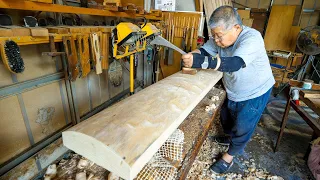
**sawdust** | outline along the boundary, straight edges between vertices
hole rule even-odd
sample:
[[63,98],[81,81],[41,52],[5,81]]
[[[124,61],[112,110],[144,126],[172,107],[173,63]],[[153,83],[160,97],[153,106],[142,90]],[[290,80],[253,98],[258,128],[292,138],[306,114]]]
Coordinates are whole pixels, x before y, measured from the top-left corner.
[[[86,176],[86,179],[95,180],[105,180],[108,174],[108,171],[100,166],[99,166],[87,159],[77,154],[71,153],[70,153],[69,157],[61,160],[56,164],[53,164],[48,167],[52,167],[53,168],[48,168],[45,177],[48,177],[49,174],[51,178],[47,178],[46,180],[65,180],[78,179],[82,179]],[[54,176],[52,172],[56,173]],[[56,165],[56,169],[54,169],[55,167]]]
[[[204,142],[198,155],[191,168],[187,177],[187,179],[192,180],[207,180],[224,179],[229,180],[233,179],[238,180],[242,179],[247,180],[256,180],[260,179],[275,180],[283,180],[283,178],[278,176],[271,175],[266,169],[260,168],[260,165],[257,165],[255,159],[244,160],[246,159],[240,158],[239,160],[244,168],[244,174],[239,173],[235,173],[217,174],[210,172],[209,168],[220,156],[220,155],[228,150],[228,146],[222,146],[214,142],[212,137],[218,134],[219,129],[221,132],[221,126],[219,121],[214,121],[217,123],[213,127],[209,132],[208,136]],[[262,144],[265,140],[261,135],[257,135],[252,138],[259,139]]]

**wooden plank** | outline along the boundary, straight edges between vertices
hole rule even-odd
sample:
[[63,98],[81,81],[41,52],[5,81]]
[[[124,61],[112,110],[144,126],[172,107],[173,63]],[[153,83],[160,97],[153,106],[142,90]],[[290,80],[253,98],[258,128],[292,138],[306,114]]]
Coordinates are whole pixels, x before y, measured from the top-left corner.
[[314,9],[315,5],[314,7],[315,4],[315,1],[319,1],[317,0],[304,0],[304,8],[309,9]]
[[314,98],[320,98],[320,91],[312,90],[303,90],[299,92],[301,93],[300,94],[305,98],[313,99]]
[[271,1],[272,0],[260,0],[260,4],[259,4],[258,8],[265,9],[269,9]]
[[[220,111],[221,106],[226,98],[226,94],[225,91],[217,88],[215,88],[209,92],[206,97],[202,99],[202,100],[178,128],[184,132],[184,140],[183,151],[185,152],[183,156],[183,160],[181,168],[179,169],[178,176],[180,180],[185,180],[190,170],[197,155],[201,148],[203,143],[206,138],[208,133],[215,121],[217,121],[216,117]],[[216,104],[217,108],[213,110],[212,114],[206,112],[204,107],[212,103]],[[218,96],[220,99],[214,102],[210,99],[214,96]]]
[[132,14],[134,13],[119,12],[104,10],[88,8],[75,7],[55,4],[51,4],[35,2],[27,1],[20,1],[14,0],[16,1],[8,0],[0,0],[0,8],[9,9],[27,10],[34,11],[54,12],[63,13],[85,14],[90,15],[104,16],[121,17],[132,18],[141,17],[145,17],[148,19],[156,20],[160,20],[160,17],[153,16],[152,14],[148,15]]
[[195,9],[196,11],[200,11],[200,6],[201,8],[200,4],[200,0],[194,0],[195,5]]
[[0,36],[3,37],[9,37],[13,36],[13,33],[11,29],[4,28],[0,28]]
[[[31,34],[31,32],[29,28],[22,27],[20,26],[2,26],[2,27],[7,29],[11,29],[13,36],[30,36]],[[0,36],[4,36],[2,35],[0,35]]]
[[248,19],[242,19],[243,26],[244,25],[250,27],[252,27],[253,21],[254,20],[250,18]]
[[49,36],[49,34],[48,29],[39,27],[31,27],[29,28],[31,32],[31,36],[38,36],[42,37],[41,36],[45,37]]
[[250,17],[250,10],[242,10],[238,9],[237,11],[241,19],[245,18],[243,19],[249,19]]
[[[296,104],[293,100],[290,100],[290,104],[293,108],[306,122],[314,131],[319,137],[320,135],[320,126],[319,122],[303,109],[301,106],[297,105]],[[305,103],[313,110],[314,110],[312,106],[313,104],[309,99],[305,99],[300,97],[300,98]],[[320,115],[319,113],[318,115]]]
[[294,52],[295,52],[297,39],[299,33],[301,29],[299,26],[292,26],[290,32],[288,39],[289,51]]
[[204,6],[206,14],[207,28],[208,28],[209,36],[212,36],[210,27],[209,26],[209,21],[210,17],[215,9],[221,6],[226,5],[231,5],[232,7],[232,3],[231,0],[223,0],[219,1],[211,0],[205,0],[204,2]]
[[209,91],[222,77],[222,73],[211,70],[201,70],[195,75],[189,75],[179,72],[152,85],[132,96],[123,100],[116,104],[104,110],[92,117],[76,125],[67,131],[63,132],[63,141],[65,146],[72,150],[125,179],[133,179],[158,150],[161,146]]
[[268,23],[267,29],[266,32],[264,39],[266,50],[289,50],[288,40],[291,38],[290,33],[294,16],[296,6],[288,6],[274,5],[272,8]]
[[45,3],[52,3],[52,0],[25,0],[28,1],[40,2]]
[[47,27],[49,33],[64,34],[68,34],[68,29],[63,27]]
[[[294,87],[298,87],[302,88],[303,84],[303,82],[301,81],[291,79],[289,83],[290,85]],[[320,90],[320,84],[313,84],[312,86],[312,90]]]
[[257,0],[247,0],[247,5],[251,8],[258,8],[259,5],[259,1]]
[[[311,109],[319,116],[320,116],[320,99],[318,98],[305,98],[300,96],[300,100],[301,100]],[[320,126],[319,122],[314,124],[317,124],[319,132],[320,132]]]

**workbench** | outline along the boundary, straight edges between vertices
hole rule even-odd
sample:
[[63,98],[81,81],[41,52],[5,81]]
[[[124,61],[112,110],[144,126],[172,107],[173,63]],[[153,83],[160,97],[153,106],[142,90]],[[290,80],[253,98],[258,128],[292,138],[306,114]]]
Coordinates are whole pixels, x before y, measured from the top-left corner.
[[[226,92],[221,89],[215,88],[209,92],[196,107],[188,116],[179,127],[178,129],[182,130],[184,133],[185,140],[184,138],[183,154],[182,159],[183,159],[182,164],[178,169],[178,176],[180,180],[184,180],[187,176],[191,167],[199,152],[203,143],[207,136],[210,129],[215,121],[218,121],[218,115],[220,111],[222,105],[226,97]],[[217,107],[213,112],[209,113],[205,111],[205,107],[210,104],[212,104],[212,100],[210,99],[214,96],[218,96],[220,98],[214,103]]]
[[[320,123],[319,119],[314,118],[299,105],[297,105],[290,95],[290,88],[292,87],[296,87],[301,88],[303,84],[303,82],[298,81],[294,80],[290,80],[289,85],[287,88],[287,103],[285,109],[284,115],[283,116],[279,134],[274,151],[276,152],[277,151],[287,123],[288,119],[289,112],[291,106],[303,119],[313,130],[313,139],[320,136]],[[319,116],[320,116],[320,99],[318,98],[308,98],[303,95],[305,91],[304,90],[300,90],[299,96],[299,100],[306,104],[311,110]],[[313,90],[320,90],[320,85],[318,84],[313,84],[312,89]]]

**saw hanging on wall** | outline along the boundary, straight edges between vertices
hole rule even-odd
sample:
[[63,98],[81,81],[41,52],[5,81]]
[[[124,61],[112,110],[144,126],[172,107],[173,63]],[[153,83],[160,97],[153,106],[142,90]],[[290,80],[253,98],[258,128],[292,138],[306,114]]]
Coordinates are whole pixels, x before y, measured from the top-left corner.
[[1,58],[5,66],[10,72],[15,73],[21,73],[23,72],[25,68],[23,59],[22,58],[20,53],[20,49],[17,43],[13,41],[9,40],[8,40],[4,42],[1,42],[0,46],[1,50]]
[[96,32],[98,33],[91,33],[90,36],[91,49],[92,57],[96,71],[96,74],[100,74],[102,73],[101,54],[100,44],[101,32]]
[[90,68],[90,62],[89,45],[89,36],[85,34],[86,35],[77,35],[77,47],[79,59],[81,66],[81,78],[82,78],[86,77],[89,73],[91,69]]
[[63,42],[67,58],[68,64],[69,79],[74,82],[79,75],[80,69],[78,61],[76,49],[75,42],[73,38],[74,37],[68,36],[64,36],[63,38]]

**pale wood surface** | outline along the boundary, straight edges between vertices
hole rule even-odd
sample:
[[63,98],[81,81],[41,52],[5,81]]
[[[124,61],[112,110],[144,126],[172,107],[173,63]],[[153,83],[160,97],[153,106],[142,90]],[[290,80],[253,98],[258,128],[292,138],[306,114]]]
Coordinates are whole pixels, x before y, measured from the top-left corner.
[[208,31],[210,36],[211,36],[211,28],[209,26],[209,21],[210,17],[215,9],[221,6],[226,5],[233,6],[231,0],[203,0],[204,4],[204,8],[206,13],[206,18]]
[[304,98],[309,98],[313,99],[316,98],[320,98],[320,91],[318,90],[319,91],[309,90],[302,90],[301,93],[302,94]]
[[203,70],[194,75],[183,74],[180,72],[168,77],[130,97],[97,114],[85,121],[73,127],[67,131],[63,132],[63,140],[65,146],[89,159],[112,172],[113,172],[125,179],[133,179],[165,141],[209,91],[222,77],[222,73],[211,70]]
[[272,8],[268,23],[264,40],[265,44],[266,50],[286,50],[290,51],[291,49],[290,50],[291,32],[292,24],[295,12],[296,6],[292,6],[274,5]]

